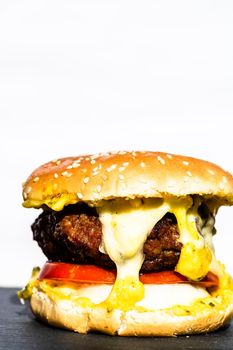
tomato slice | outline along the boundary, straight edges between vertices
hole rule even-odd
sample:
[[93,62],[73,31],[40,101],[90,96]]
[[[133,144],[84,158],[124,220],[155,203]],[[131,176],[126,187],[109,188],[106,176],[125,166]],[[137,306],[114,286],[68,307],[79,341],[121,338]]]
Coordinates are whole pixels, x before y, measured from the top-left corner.
[[157,272],[147,273],[140,275],[140,280],[145,284],[166,284],[185,283],[189,283],[201,286],[205,288],[213,287],[214,286],[218,286],[218,277],[214,274],[210,272],[205,276],[205,278],[200,281],[191,281],[189,280],[184,276],[174,271],[160,271],[162,272]]
[[[75,282],[78,283],[106,284],[114,284],[116,277],[116,270],[108,270],[92,265],[82,265],[57,262],[47,262],[42,269],[39,275],[39,280],[46,279]],[[207,275],[203,280],[196,282],[193,281],[191,282],[185,277],[180,274],[173,271],[161,271],[159,272],[144,273],[139,276],[141,282],[145,284],[165,284],[186,283],[190,283],[202,286],[202,287],[207,288],[215,286],[218,286],[218,277],[210,272]]]
[[105,283],[106,284],[113,284],[116,278],[116,270],[106,270],[102,268],[92,265],[82,265],[65,263],[47,262],[42,269],[39,275],[39,280],[44,279],[51,279],[72,281],[72,282],[101,284]]

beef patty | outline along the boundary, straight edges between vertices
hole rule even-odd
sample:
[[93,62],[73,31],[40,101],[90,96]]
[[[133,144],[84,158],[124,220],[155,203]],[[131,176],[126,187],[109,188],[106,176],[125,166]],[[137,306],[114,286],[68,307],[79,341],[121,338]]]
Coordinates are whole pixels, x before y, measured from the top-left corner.
[[[42,212],[32,225],[33,237],[38,243],[44,253],[50,261],[54,261],[83,264],[94,264],[110,269],[116,267],[108,255],[104,254],[99,251],[99,247],[102,239],[102,226],[95,209],[89,207],[83,203],[73,205],[69,205],[59,212],[53,211],[47,208]],[[165,269],[173,269],[178,261],[182,245],[178,240],[179,236],[176,219],[173,214],[167,213],[153,228],[146,241],[143,249],[145,257],[141,271],[153,271]]]

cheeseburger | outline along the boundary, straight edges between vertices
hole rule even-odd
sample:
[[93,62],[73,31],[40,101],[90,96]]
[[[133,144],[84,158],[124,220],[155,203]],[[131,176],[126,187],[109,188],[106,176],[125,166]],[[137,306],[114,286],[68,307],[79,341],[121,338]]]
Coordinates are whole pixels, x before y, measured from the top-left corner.
[[105,153],[58,159],[45,164],[34,171],[23,186],[24,208],[41,208],[43,210],[32,225],[33,236],[48,260],[43,267],[34,269],[30,280],[26,287],[17,294],[22,299],[29,299],[32,310],[36,317],[50,324],[82,333],[97,331],[113,335],[158,336],[166,336],[207,332],[216,330],[229,322],[233,314],[233,282],[222,264],[216,260],[212,239],[215,232],[215,216],[220,206],[233,204],[233,176],[214,164],[194,158],[157,152],[123,152]]

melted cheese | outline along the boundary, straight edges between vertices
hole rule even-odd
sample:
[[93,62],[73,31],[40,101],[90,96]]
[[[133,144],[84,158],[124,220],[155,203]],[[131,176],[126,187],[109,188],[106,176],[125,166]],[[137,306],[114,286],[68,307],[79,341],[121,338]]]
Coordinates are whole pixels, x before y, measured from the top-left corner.
[[107,202],[104,206],[97,208],[100,216],[100,220],[103,226],[103,244],[102,249],[107,253],[117,266],[118,278],[124,278],[130,275],[138,278],[138,273],[144,258],[142,251],[143,245],[148,235],[154,226],[166,213],[169,209],[169,205],[160,200],[148,199],[143,203],[139,200],[125,201]]
[[212,258],[211,243],[210,231],[210,227],[204,232],[200,234],[197,229],[196,220],[198,216],[197,209],[200,204],[199,200],[194,205],[191,197],[186,197],[183,199],[169,199],[165,200],[157,199],[149,199],[121,200],[107,201],[101,206],[97,208],[102,225],[103,235],[103,241],[100,250],[109,255],[116,265],[117,269],[117,279],[106,301],[108,308],[116,308],[126,309],[133,306],[144,297],[144,289],[143,285],[139,280],[139,271],[142,265],[144,257],[143,252],[143,245],[155,224],[168,212],[174,213],[177,219],[177,223],[181,241],[183,245],[178,263],[175,270],[192,280],[197,280],[203,278],[209,270]]
[[178,200],[171,205],[171,211],[175,214],[177,221],[179,233],[180,235],[179,240],[183,245],[178,263],[175,270],[188,278],[192,280],[198,280],[204,277],[208,273],[211,261],[212,261],[212,253],[211,249],[212,245],[212,236],[210,232],[210,226],[203,229],[202,228],[201,235],[198,231],[196,221],[199,216],[197,211],[200,201],[196,201],[192,207],[192,202],[187,198],[185,201],[184,199],[180,205]]
[[[141,307],[141,310],[155,310],[167,308],[177,305],[189,305],[199,299],[209,297],[209,293],[203,288],[189,284],[174,284],[152,285],[148,284],[144,286],[145,292],[144,298],[135,305]],[[47,282],[40,282],[40,288],[41,288],[54,299],[55,295],[61,299],[70,299],[75,302],[82,303],[82,306],[87,306],[94,307],[99,304],[103,305],[105,300],[107,299],[111,291],[111,285],[78,284],[78,289],[76,284],[67,284],[50,282],[46,281]]]
[[51,186],[49,188],[47,185],[47,192],[45,192],[44,197],[45,195],[45,199],[41,200],[32,199],[28,199],[23,202],[23,206],[26,208],[30,208],[32,207],[36,208],[40,208],[44,205],[46,205],[50,208],[55,211],[61,211],[64,207],[64,206],[77,203],[77,199],[76,195],[72,194],[61,194],[56,196],[52,196],[51,193],[52,193]]
[[107,300],[108,309],[119,307],[119,302],[121,310],[135,305],[135,303],[144,298],[144,286],[139,280],[139,271],[142,265],[144,259],[143,250],[144,243],[155,224],[165,215],[169,208],[169,205],[161,200],[155,199],[149,199],[143,200],[137,199],[135,200],[127,200],[109,201],[104,205],[98,208],[97,207],[102,225],[103,239],[102,250],[108,254],[115,263],[117,268],[117,279]]

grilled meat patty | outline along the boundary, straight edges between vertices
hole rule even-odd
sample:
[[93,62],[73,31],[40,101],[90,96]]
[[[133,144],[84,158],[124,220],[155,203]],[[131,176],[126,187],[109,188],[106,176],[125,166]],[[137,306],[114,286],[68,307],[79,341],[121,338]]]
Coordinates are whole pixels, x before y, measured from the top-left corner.
[[[109,256],[100,252],[99,248],[102,238],[102,226],[95,209],[89,207],[83,203],[78,204],[65,207],[62,211],[58,212],[53,211],[47,208],[42,212],[32,225],[33,237],[38,243],[42,250],[49,260],[62,262],[84,264],[93,264],[107,268],[114,268],[115,266]],[[176,219],[173,214],[168,213],[154,226],[144,245],[144,252],[145,258],[142,266],[141,271],[153,271],[165,269],[173,269],[178,261],[182,245],[178,240],[179,236]]]

